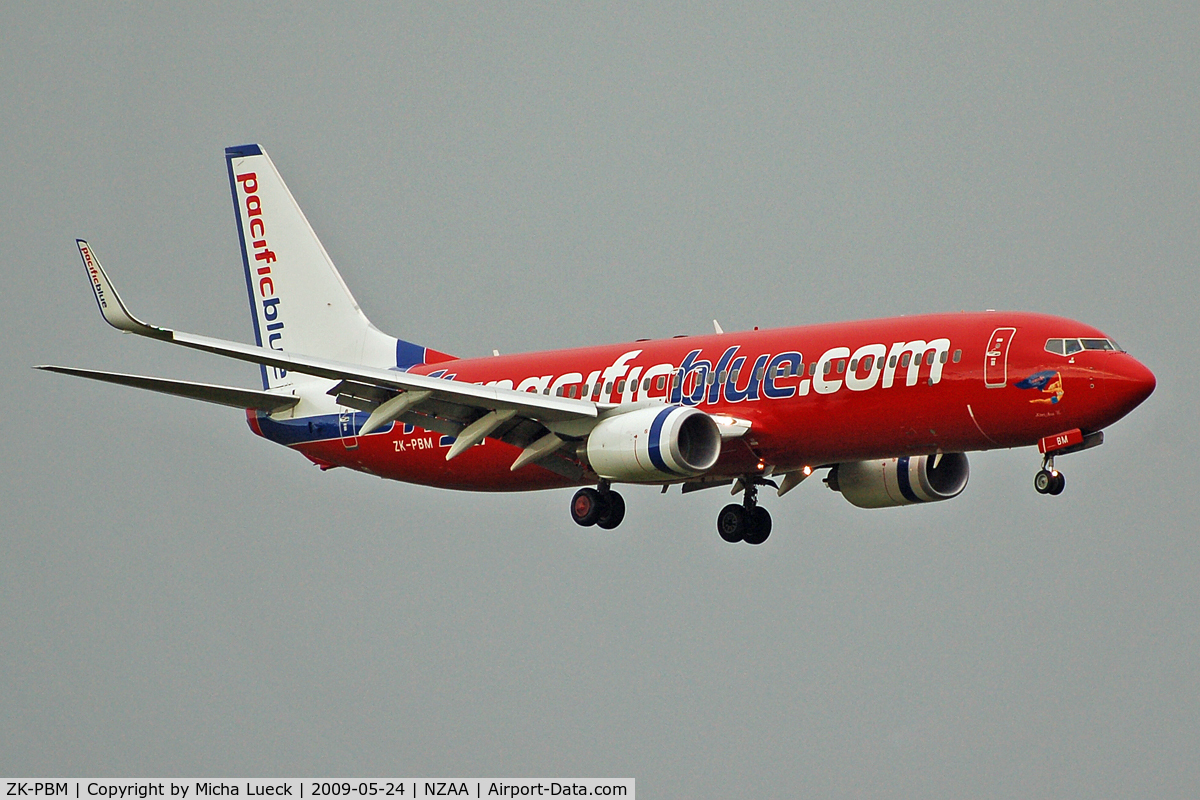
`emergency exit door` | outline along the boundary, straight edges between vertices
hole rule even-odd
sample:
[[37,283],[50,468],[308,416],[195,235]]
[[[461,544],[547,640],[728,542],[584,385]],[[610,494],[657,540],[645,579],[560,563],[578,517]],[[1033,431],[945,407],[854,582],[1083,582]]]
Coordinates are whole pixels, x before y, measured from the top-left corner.
[[358,442],[355,425],[355,415],[354,411],[347,409],[340,409],[338,416],[339,429],[343,444],[346,449],[356,449],[358,446]]

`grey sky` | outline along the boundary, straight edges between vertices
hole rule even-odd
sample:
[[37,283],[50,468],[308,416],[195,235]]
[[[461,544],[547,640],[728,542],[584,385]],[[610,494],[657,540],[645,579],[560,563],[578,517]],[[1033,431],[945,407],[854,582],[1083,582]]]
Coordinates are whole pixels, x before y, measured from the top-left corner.
[[[1200,643],[1196,360],[1200,81],[1200,13],[1190,4],[783,6],[680,5],[328,6],[261,4],[196,8],[40,3],[0,9],[0,136],[5,158],[0,226],[3,398],[16,426],[4,440],[0,520],[0,772],[48,775],[397,775],[634,776],[644,797],[1184,797],[1200,784]],[[724,546],[712,522],[726,495],[627,490],[628,518],[614,535],[572,525],[565,492],[486,496],[429,490],[311,466],[301,457],[252,436],[238,412],[29,370],[34,363],[56,363],[256,386],[254,368],[115,334],[99,320],[72,239],[87,236],[135,313],[157,324],[228,338],[252,338],[222,148],[251,141],[265,145],[367,314],[386,332],[466,356],[707,331],[716,316],[727,330],[955,309],[1014,308],[1062,314],[1100,326],[1157,373],[1159,389],[1095,450],[1060,460],[1069,487],[1059,499],[1034,494],[1035,450],[973,454],[971,484],[959,499],[926,507],[862,512],[814,481],[768,505],[776,531],[763,548]]]

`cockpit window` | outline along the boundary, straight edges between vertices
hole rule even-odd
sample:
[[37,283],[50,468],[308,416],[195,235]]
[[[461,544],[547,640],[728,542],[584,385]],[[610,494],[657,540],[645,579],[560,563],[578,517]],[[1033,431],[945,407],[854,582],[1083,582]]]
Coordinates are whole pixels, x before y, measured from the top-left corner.
[[1066,339],[1053,338],[1046,341],[1045,350],[1053,354],[1069,356],[1084,350],[1097,351],[1125,352],[1111,339],[1103,338]]

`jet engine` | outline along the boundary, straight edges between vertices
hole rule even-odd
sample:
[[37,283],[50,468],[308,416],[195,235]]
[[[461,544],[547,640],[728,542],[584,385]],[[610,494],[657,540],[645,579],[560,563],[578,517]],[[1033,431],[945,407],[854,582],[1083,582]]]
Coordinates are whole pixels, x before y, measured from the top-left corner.
[[717,462],[721,449],[721,437],[716,422],[704,412],[688,407],[671,406],[645,408],[604,419],[592,429],[582,453],[600,478],[628,482],[647,482],[697,476],[707,471]]
[[969,471],[967,456],[962,453],[948,453],[932,456],[917,456],[844,463],[833,466],[825,481],[832,490],[840,491],[849,502],[861,508],[879,508],[937,501],[953,498],[962,492],[968,483]]

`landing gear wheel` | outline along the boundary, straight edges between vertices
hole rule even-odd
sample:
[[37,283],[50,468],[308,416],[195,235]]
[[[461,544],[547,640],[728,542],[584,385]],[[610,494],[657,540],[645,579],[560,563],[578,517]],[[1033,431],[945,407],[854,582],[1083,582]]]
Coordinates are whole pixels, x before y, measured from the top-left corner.
[[570,509],[572,518],[578,525],[587,527],[597,524],[606,509],[606,504],[603,497],[596,489],[588,488],[578,490],[572,499]]
[[772,523],[770,515],[765,508],[756,505],[749,513],[750,525],[743,539],[746,543],[752,545],[759,545],[765,542],[771,533]]
[[722,509],[717,518],[717,530],[722,539],[729,543],[735,543],[741,541],[745,538],[749,525],[750,517],[746,510],[740,504],[729,504]]
[[621,495],[615,491],[610,491],[601,497],[605,502],[605,509],[598,519],[596,523],[601,529],[612,530],[622,523],[625,514],[625,504]]
[[1055,496],[1061,494],[1065,487],[1065,477],[1061,472],[1053,476],[1053,482],[1051,486],[1048,490],[1048,494]]
[[1048,494],[1056,484],[1056,478],[1049,470],[1043,469],[1038,472],[1035,476],[1034,483],[1035,490],[1040,494]]

